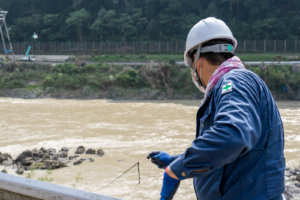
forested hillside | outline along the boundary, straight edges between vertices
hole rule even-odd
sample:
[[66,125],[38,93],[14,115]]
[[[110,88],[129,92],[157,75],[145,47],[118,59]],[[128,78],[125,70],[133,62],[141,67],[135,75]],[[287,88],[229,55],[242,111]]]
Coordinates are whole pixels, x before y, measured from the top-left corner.
[[238,40],[252,40],[299,39],[300,25],[300,0],[294,0],[183,0],[71,0],[0,0],[0,8],[9,12],[7,16],[7,23],[10,28],[10,33],[13,41],[28,41],[34,32],[38,33],[40,41],[73,41],[128,40],[185,40],[186,35],[190,28],[200,19],[210,16],[214,16],[222,19],[230,26]]

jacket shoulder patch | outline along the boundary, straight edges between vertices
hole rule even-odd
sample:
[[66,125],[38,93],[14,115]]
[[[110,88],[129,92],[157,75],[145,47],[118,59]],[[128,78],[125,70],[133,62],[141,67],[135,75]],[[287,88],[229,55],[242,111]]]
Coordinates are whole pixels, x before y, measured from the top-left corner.
[[232,88],[233,86],[231,82],[228,83],[222,86],[222,94],[223,94],[227,93],[232,92]]

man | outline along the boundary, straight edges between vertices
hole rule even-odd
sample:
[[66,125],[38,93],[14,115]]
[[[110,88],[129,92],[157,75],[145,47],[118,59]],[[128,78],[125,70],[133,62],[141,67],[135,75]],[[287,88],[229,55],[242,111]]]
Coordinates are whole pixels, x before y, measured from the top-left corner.
[[181,181],[190,178],[194,178],[194,188],[198,200],[279,200],[283,199],[285,161],[283,153],[284,145],[283,127],[281,119],[273,98],[264,82],[255,74],[245,69],[239,58],[233,55],[237,42],[227,25],[222,21],[213,17],[209,17],[198,22],[190,31],[187,37],[184,58],[186,65],[190,66],[194,83],[204,94],[203,102],[197,113],[196,121],[197,125],[196,132],[196,138],[185,152],[179,155],[171,156],[164,152],[156,151],[149,154],[148,158],[160,168],[165,168],[163,183],[161,194],[161,200],[172,199]]

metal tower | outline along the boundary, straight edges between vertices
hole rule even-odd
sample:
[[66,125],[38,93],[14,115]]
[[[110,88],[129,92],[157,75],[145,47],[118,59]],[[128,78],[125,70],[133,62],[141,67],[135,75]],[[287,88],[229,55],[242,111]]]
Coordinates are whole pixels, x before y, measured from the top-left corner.
[[[15,59],[12,46],[10,39],[9,33],[7,27],[5,20],[5,18],[8,12],[6,11],[0,10],[0,32],[3,45],[3,49],[7,59],[9,57],[7,56],[11,53],[13,62],[15,62]],[[6,48],[6,44],[8,43],[9,47],[9,49]],[[4,30],[2,30],[2,27],[4,27]]]

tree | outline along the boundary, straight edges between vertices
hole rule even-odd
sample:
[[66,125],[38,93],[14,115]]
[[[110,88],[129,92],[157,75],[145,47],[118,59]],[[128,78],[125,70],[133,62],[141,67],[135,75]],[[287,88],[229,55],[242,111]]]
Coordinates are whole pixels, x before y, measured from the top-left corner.
[[38,33],[41,31],[42,21],[42,16],[39,14],[35,14],[29,17],[19,18],[18,18],[13,26],[11,26],[11,30],[10,33],[11,37],[13,40],[18,39],[24,41],[30,41],[31,39],[31,37],[34,32]]
[[89,12],[86,9],[82,8],[82,9],[75,11],[69,14],[69,16],[65,21],[67,25],[71,27],[75,27],[77,31],[76,30],[78,37],[79,41],[83,41],[82,33],[82,29],[87,23],[90,16]]
[[113,10],[107,10],[102,8],[102,9],[99,10],[98,15],[94,22],[93,23],[90,27],[92,30],[92,31],[96,32],[96,37],[100,37],[102,41],[102,39],[109,39],[115,35],[116,21],[116,12]]
[[23,41],[29,39],[34,31],[39,32],[41,36],[41,40],[101,40],[184,40],[190,28],[200,19],[212,16],[222,19],[227,23],[238,40],[242,40],[289,39],[299,39],[300,19],[299,14],[300,4],[300,0],[266,0],[262,1],[252,0],[191,0],[187,1],[181,0],[147,0],[143,1],[129,0],[50,0],[21,0],[0,0],[0,4],[3,10],[9,11],[6,22],[11,29],[11,35],[13,40]]

